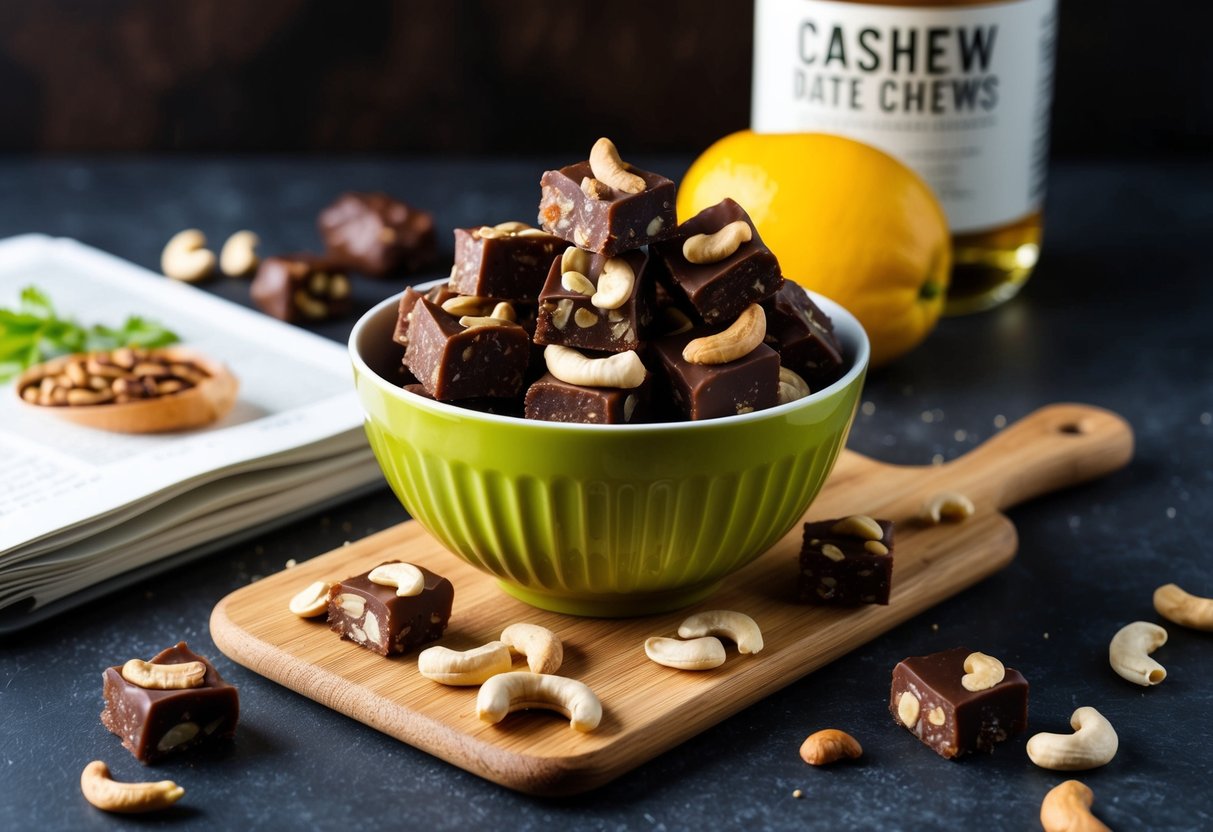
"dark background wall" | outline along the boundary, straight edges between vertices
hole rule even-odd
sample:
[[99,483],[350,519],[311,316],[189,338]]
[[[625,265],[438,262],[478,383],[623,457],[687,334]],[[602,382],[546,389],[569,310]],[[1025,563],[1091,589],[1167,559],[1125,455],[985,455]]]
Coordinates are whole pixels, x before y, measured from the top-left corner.
[[[753,4],[744,0],[578,0],[389,2],[372,0],[0,0],[0,151],[229,151],[487,153],[535,153],[580,149],[603,133],[636,151],[698,151],[720,135],[748,126]],[[1176,0],[1061,0],[1059,53],[1053,135],[1055,155],[1204,154],[1213,148],[1213,60],[1207,3]]]

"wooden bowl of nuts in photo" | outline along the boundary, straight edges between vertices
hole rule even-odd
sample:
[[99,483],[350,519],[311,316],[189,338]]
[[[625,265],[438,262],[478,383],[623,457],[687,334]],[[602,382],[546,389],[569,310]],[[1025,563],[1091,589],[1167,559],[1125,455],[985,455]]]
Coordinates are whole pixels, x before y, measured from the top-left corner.
[[231,410],[237,398],[238,379],[222,364],[186,348],[171,347],[148,350],[129,348],[65,356],[33,366],[16,378],[15,391],[25,405],[86,427],[122,433],[156,433],[194,429],[217,421]]
[[400,346],[392,341],[400,296],[387,299],[367,312],[352,330],[348,344],[370,444],[390,486],[409,513],[455,555],[496,578],[504,591],[534,606],[563,613],[613,617],[645,615],[684,607],[712,594],[727,577],[766,551],[795,525],[823,486],[844,444],[856,410],[868,362],[869,342],[857,319],[838,304],[816,295],[812,297],[831,318],[844,349],[845,370],[839,380],[798,400],[755,412],[701,421],[624,424],[563,423],[497,415],[426,398],[399,387]]

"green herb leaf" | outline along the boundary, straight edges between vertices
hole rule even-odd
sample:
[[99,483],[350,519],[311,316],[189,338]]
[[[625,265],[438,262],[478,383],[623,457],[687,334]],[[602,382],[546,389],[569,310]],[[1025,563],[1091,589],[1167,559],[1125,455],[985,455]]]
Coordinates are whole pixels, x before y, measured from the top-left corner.
[[180,340],[175,333],[158,323],[132,315],[117,329],[99,323],[85,329],[75,319],[58,317],[51,300],[45,293],[32,285],[21,289],[18,309],[0,309],[0,383],[4,383],[30,366],[60,355],[88,351],[112,350],[125,346],[156,348],[175,343]]

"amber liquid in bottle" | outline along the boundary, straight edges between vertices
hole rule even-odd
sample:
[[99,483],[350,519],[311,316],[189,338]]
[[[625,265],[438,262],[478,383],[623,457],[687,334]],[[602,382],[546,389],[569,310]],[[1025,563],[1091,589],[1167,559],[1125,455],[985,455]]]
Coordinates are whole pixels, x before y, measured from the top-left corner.
[[[1011,0],[999,4],[969,0],[772,0],[756,0],[754,129],[773,132],[836,132],[878,146],[915,168],[939,194],[953,229],[953,267],[946,314],[963,314],[993,307],[1013,297],[1032,274],[1040,252],[1049,106],[1052,84],[1054,0]],[[970,87],[981,90],[978,98],[963,98],[953,92]],[[840,87],[850,94],[829,94]]]

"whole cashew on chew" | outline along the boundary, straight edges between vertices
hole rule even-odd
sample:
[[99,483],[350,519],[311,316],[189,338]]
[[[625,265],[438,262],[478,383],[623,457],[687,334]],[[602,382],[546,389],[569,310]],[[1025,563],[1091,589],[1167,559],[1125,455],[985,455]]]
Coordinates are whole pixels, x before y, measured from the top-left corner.
[[479,719],[494,724],[500,722],[510,713],[518,710],[535,708],[553,710],[569,718],[572,729],[584,732],[591,731],[599,725],[602,717],[602,707],[598,698],[588,686],[574,679],[553,675],[516,671],[496,675],[487,680],[478,692],[476,707]]
[[1112,760],[1118,749],[1118,737],[1112,726],[1094,707],[1079,707],[1071,716],[1071,725],[1075,730],[1075,734],[1038,733],[1029,739],[1026,748],[1028,756],[1036,766],[1053,770],[1086,770],[1104,765]]
[[137,813],[153,811],[168,807],[184,796],[184,789],[171,781],[123,783],[111,780],[107,765],[101,761],[92,761],[82,771],[80,782],[83,795],[90,804],[103,811],[121,813]]
[[1107,826],[1092,815],[1090,810],[1094,797],[1092,791],[1084,784],[1076,780],[1067,780],[1050,790],[1042,801],[1040,813],[1040,821],[1045,832],[1110,832]]

